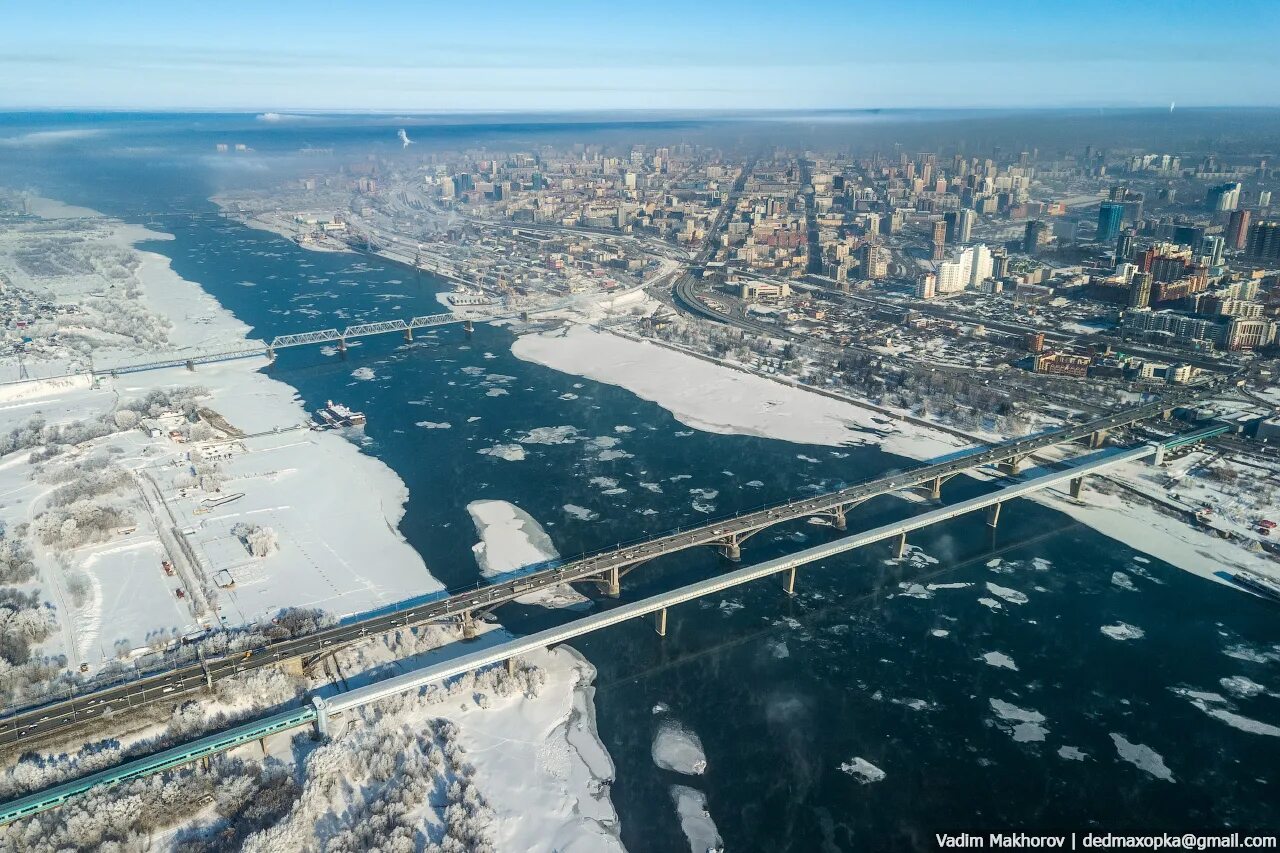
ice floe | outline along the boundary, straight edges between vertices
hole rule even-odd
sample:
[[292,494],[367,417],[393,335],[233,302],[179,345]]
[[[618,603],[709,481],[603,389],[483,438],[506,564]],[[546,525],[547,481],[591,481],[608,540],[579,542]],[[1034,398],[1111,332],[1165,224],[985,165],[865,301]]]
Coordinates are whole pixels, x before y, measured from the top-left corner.
[[1194,706],[1209,716],[1222,722],[1240,731],[1272,737],[1280,737],[1280,727],[1234,713],[1232,704],[1224,697],[1215,693],[1200,692],[1182,688],[1175,688],[1172,692],[1187,699]]
[[1006,602],[1019,605],[1026,604],[1029,599],[1025,594],[1019,591],[987,582],[986,587],[988,591],[1002,599]]
[[532,444],[553,445],[568,444],[577,441],[580,435],[580,429],[567,425],[551,427],[541,427],[530,430],[516,440],[522,444]]
[[1001,668],[1006,668],[1015,671],[1019,670],[1013,659],[1006,654],[999,652],[986,652],[979,659],[991,666]]
[[509,461],[523,461],[526,457],[526,453],[524,448],[518,444],[501,444],[478,450],[478,454],[490,456]]
[[886,777],[885,771],[861,757],[854,757],[840,765],[840,771],[854,777],[863,784],[868,784],[881,781]]
[[1046,718],[1036,710],[1024,709],[1002,700],[991,698],[989,703],[998,716],[997,724],[1012,735],[1013,739],[1018,742],[1038,742],[1044,740],[1048,730],[1043,724]]
[[707,762],[701,741],[695,733],[685,727],[677,720],[669,718],[660,723],[652,743],[651,752],[654,763],[660,768],[687,775],[700,775],[706,771]]
[[681,828],[689,843],[691,853],[715,853],[723,848],[723,842],[707,807],[706,796],[699,790],[684,785],[672,785],[669,790],[681,822]]
[[1229,693],[1237,697],[1248,698],[1267,692],[1264,686],[1244,676],[1233,676],[1220,679],[1219,684]]
[[1111,576],[1111,584],[1119,588],[1129,591],[1137,591],[1137,587],[1129,576],[1123,572],[1119,571],[1114,571]]
[[1142,639],[1146,634],[1142,629],[1124,622],[1121,622],[1114,625],[1101,626],[1100,631],[1107,636],[1118,641],[1122,641]]
[[1133,743],[1118,733],[1109,733],[1115,745],[1120,758],[1159,779],[1170,782],[1174,781],[1173,774],[1165,764],[1162,756],[1146,745]]

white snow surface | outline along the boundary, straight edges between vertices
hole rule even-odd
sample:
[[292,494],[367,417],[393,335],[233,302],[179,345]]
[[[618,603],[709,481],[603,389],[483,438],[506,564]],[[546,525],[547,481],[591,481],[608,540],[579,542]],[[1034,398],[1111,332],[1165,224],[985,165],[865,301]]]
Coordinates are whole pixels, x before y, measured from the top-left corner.
[[[222,531],[241,519],[270,525],[282,536],[279,553],[234,567],[236,588],[220,591],[221,615],[231,624],[255,619],[287,606],[318,606],[338,616],[443,588],[397,531],[408,492],[402,480],[383,463],[363,453],[338,432],[288,429],[310,419],[294,389],[259,372],[266,360],[248,359],[201,366],[194,375],[182,368],[122,375],[95,390],[76,380],[34,383],[0,398],[0,429],[12,429],[38,411],[51,423],[94,417],[112,409],[116,395],[129,400],[153,390],[199,384],[211,393],[199,402],[248,435],[221,465],[243,497],[212,512],[194,515],[195,502],[174,506],[181,524],[191,524],[193,546],[206,561]],[[526,657],[545,671],[548,680],[536,700],[520,696],[488,709],[460,707],[451,715],[498,818],[500,850],[588,852],[622,850],[609,791],[615,768],[595,730],[592,681],[595,670],[571,648],[562,646]],[[63,607],[60,627],[76,626],[65,645],[73,664],[82,658],[75,649],[109,647],[114,637],[142,637],[183,618],[158,563],[159,542],[141,526],[133,537],[86,549],[75,557],[91,577],[92,595],[75,617]],[[198,285],[175,274],[164,256],[142,251],[138,279],[148,308],[172,321],[171,339],[197,352],[243,347],[247,329]],[[24,452],[0,460],[0,477],[32,486]],[[110,224],[122,249],[144,239],[172,239],[137,226]],[[509,526],[490,538],[491,547],[505,559],[518,547]],[[96,216],[94,212],[34,199],[43,215]],[[7,496],[0,517],[28,511],[3,482]],[[129,442],[141,443],[153,441],[139,432],[126,434]],[[523,530],[530,547],[539,541],[535,533]]]
[[1158,779],[1170,782],[1174,782],[1173,774],[1165,764],[1162,756],[1157,752],[1146,745],[1133,743],[1118,733],[1109,733],[1121,758]]
[[1006,654],[999,652],[987,652],[982,655],[980,659],[990,666],[1000,668],[1006,668],[1014,671],[1018,671],[1018,667],[1012,658]]
[[[546,532],[529,514],[514,504],[499,500],[482,500],[469,503],[467,507],[481,539],[473,548],[481,573],[486,579],[493,579],[522,568],[557,558],[559,554]],[[516,601],[547,606],[563,606],[588,603],[589,599],[565,584],[519,597]]]
[[669,790],[681,822],[681,827],[689,842],[691,853],[705,853],[721,850],[723,843],[717,828],[709,812],[705,795],[697,789],[682,785],[672,785]]
[[460,725],[460,740],[476,770],[477,783],[485,792],[497,816],[496,849],[537,853],[591,853],[624,850],[618,836],[618,819],[609,796],[609,785],[614,777],[614,764],[597,735],[593,699],[594,668],[572,648],[564,645],[525,657],[548,673],[546,684],[536,701],[522,697],[481,711],[472,704],[456,714],[446,713]]
[[1141,629],[1127,623],[1121,622],[1114,625],[1101,626],[1100,631],[1107,636],[1118,641],[1123,641],[1141,639],[1145,636],[1145,632]]
[[[887,451],[917,459],[933,459],[970,444],[951,434],[898,420],[886,427],[884,417],[851,401],[838,400],[648,342],[640,341],[574,324],[566,329],[520,336],[511,350],[519,357],[567,373],[622,387],[668,410],[682,423],[708,432],[755,435],[800,443],[825,445],[876,444]],[[1078,502],[1055,490],[1043,490],[1029,497],[1064,513],[1110,537],[1186,571],[1225,584],[1213,574],[1225,564],[1269,573],[1269,561],[1207,531],[1200,530],[1130,497],[1091,490],[1087,501]],[[1115,476],[1148,463],[1141,462],[1115,469]]]
[[920,459],[940,455],[964,445],[960,440],[941,432],[899,428],[888,433],[884,424],[872,420],[878,413],[838,400],[698,359],[646,341],[632,340],[577,324],[562,330],[520,336],[511,349],[516,356],[564,372],[619,386],[670,411],[683,424],[712,433],[754,435],[807,444],[838,445],[878,444],[888,451]]
[[842,763],[839,767],[841,771],[858,779],[861,783],[866,784],[882,781],[886,776],[885,771],[863,758],[859,757],[852,757],[849,762]]
[[651,749],[653,759],[656,765],[664,769],[687,775],[701,775],[706,769],[707,763],[701,742],[697,735],[672,717],[662,720],[654,737]]
[[[162,489],[180,525],[191,529],[190,540],[208,575],[227,568],[236,587],[220,591],[221,615],[230,626],[256,621],[291,606],[317,607],[339,617],[442,588],[398,531],[408,491],[395,472],[335,432],[292,429],[311,420],[294,388],[259,372],[266,360],[252,358],[200,366],[194,374],[180,367],[103,378],[98,389],[63,381],[38,382],[8,392],[0,403],[0,429],[9,430],[39,412],[50,423],[93,418],[113,409],[116,399],[139,399],[152,390],[202,385],[210,394],[198,402],[247,435],[220,465],[243,497],[212,512],[195,514],[196,498],[180,499],[171,488]],[[142,517],[135,535],[72,552],[72,565],[88,575],[93,592],[79,610],[72,607],[53,560],[42,561],[41,582],[62,614],[63,649],[47,644],[43,651],[67,653],[71,666],[110,657],[117,641],[140,646],[157,631],[178,632],[197,626],[186,604],[177,604],[173,583],[160,570],[161,546],[153,528]],[[193,353],[244,348],[248,329],[197,284],[177,276],[165,256],[132,248],[138,240],[172,238],[137,226],[101,219],[107,242],[123,251],[137,251],[141,263],[136,273],[144,307],[170,321],[170,340]],[[123,463],[136,470],[145,464],[162,487],[173,477],[187,448],[134,431],[94,442],[124,447]],[[239,520],[271,527],[280,535],[280,550],[265,560],[228,559],[229,529]],[[27,502],[6,501],[0,517],[11,524],[30,520],[43,487],[31,482],[24,452],[4,460],[5,483],[28,492]],[[63,216],[97,216],[91,212],[44,200],[35,209]],[[137,362],[156,354],[113,350],[108,363]]]
[[998,724],[1010,733],[1016,742],[1036,742],[1044,740],[1048,730],[1042,725],[1045,721],[1045,716],[1036,710],[1024,709],[1002,700],[991,698],[989,703],[998,716]]

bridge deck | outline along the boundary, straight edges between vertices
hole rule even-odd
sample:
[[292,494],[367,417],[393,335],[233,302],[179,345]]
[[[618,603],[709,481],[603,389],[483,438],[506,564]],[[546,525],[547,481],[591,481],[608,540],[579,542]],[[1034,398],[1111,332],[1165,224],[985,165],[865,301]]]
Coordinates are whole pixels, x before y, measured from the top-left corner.
[[687,585],[674,590],[579,619],[572,622],[353,690],[326,701],[326,713],[337,713],[470,671],[695,599],[923,528],[1120,464],[1144,458],[1156,452],[1153,445],[1126,450],[1094,454],[1085,462],[1063,470],[1046,473],[992,492],[833,541]]
[[1157,452],[1154,445],[1131,449],[1098,453],[1067,469],[1045,473],[980,496],[784,556],[730,572],[500,644],[362,687],[316,703],[315,707],[284,712],[185,744],[15,801],[0,808],[0,825],[56,806],[95,787],[110,784],[175,767],[308,722],[322,715],[327,717],[537,650],[689,601],[901,535],[1117,465],[1140,459]]
[[488,585],[481,584],[441,599],[386,612],[252,650],[247,661],[239,653],[200,664],[193,663],[124,684],[0,716],[0,746],[11,747],[82,723],[86,717],[123,710],[156,701],[171,699],[204,688],[207,679],[218,679],[286,658],[322,654],[367,636],[417,624],[454,619],[489,610],[536,590],[572,582],[614,577],[652,559],[689,548],[735,542],[769,526],[849,507],[878,496],[910,489],[984,465],[1026,457],[1036,451],[1159,414],[1172,404],[1163,402],[1126,410],[1085,424],[1077,424],[957,456],[899,474],[883,477],[824,495],[792,501],[643,541]]

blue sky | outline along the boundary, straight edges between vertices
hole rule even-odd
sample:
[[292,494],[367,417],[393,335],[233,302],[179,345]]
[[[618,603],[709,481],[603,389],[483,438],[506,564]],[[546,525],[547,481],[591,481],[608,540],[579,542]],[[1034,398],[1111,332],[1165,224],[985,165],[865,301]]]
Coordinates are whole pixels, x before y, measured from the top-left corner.
[[772,0],[594,3],[565,0],[453,3],[366,0],[349,2],[132,0],[11,0],[0,5],[0,108],[59,107],[317,110],[813,109],[817,108],[1129,105],[1279,105],[1277,42],[1280,37],[1280,1],[1220,0],[1216,3],[1148,0],[976,2]]

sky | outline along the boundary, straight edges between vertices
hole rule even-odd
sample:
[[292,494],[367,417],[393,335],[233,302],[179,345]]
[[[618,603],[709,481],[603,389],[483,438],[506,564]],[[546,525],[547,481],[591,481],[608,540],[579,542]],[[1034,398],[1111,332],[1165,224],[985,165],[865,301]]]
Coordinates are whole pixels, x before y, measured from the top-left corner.
[[287,0],[113,0],[9,0],[0,4],[0,109],[53,108],[274,110],[461,111],[915,108],[1117,106],[1279,106],[1280,3],[1275,0],[1109,0],[971,0],[852,0],[583,2],[579,0],[442,2]]

